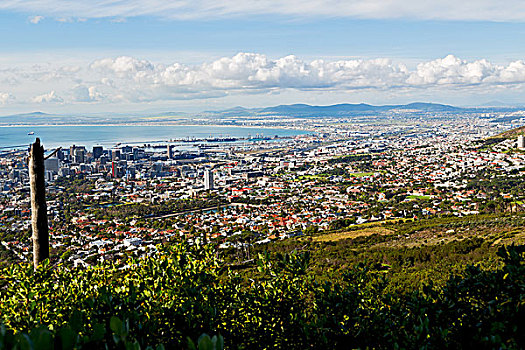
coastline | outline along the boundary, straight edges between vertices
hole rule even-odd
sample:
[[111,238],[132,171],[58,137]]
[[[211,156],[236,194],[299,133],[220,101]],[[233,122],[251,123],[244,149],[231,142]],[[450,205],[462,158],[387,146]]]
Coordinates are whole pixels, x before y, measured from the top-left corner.
[[[55,147],[70,144],[82,144],[86,146],[100,145],[112,147],[116,144],[133,144],[152,143],[173,142],[178,139],[187,139],[205,138],[212,135],[219,137],[232,134],[234,138],[258,134],[271,138],[275,135],[293,137],[315,133],[315,131],[294,127],[235,125],[209,124],[195,124],[147,123],[135,124],[109,123],[107,124],[66,124],[0,125],[1,148],[18,147],[26,144],[35,137],[45,138],[46,147]],[[26,134],[34,131],[34,135]],[[74,135],[79,135],[77,139]]]
[[186,126],[195,127],[208,127],[231,128],[248,128],[284,130],[312,131],[304,128],[289,126],[280,126],[238,125],[209,124],[181,124],[159,123],[141,123],[139,124],[135,123],[131,124],[127,123],[117,123],[109,124],[103,123],[105,124],[18,124],[0,125],[0,128],[19,128],[50,127],[120,127],[118,126],[127,127],[141,127],[168,126],[172,127],[175,126],[188,127]]

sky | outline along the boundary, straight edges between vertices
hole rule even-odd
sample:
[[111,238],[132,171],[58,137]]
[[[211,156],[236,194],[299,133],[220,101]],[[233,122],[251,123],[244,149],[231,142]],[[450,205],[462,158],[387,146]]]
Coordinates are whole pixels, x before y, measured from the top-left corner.
[[525,105],[525,2],[513,0],[500,1],[490,0],[382,0],[286,0],[225,0],[118,0],[1,0],[0,9],[0,115],[38,111],[53,113],[86,113],[161,111],[195,111],[226,109],[237,106],[254,107],[296,103],[324,105],[338,103],[402,104],[417,101],[469,106],[497,104]]

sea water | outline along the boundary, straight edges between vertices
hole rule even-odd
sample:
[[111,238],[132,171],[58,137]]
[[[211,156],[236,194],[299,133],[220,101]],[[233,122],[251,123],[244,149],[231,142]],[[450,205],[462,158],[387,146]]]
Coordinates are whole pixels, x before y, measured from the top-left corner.
[[30,144],[38,137],[46,148],[52,148],[60,146],[67,147],[74,144],[76,145],[90,147],[94,145],[99,145],[110,147],[120,144],[139,144],[161,142],[184,139],[226,138],[253,137],[295,136],[308,133],[306,131],[287,129],[219,126],[204,125],[200,126],[164,125],[104,126],[100,125],[92,126],[60,126],[24,126],[0,127],[0,149],[20,148]]

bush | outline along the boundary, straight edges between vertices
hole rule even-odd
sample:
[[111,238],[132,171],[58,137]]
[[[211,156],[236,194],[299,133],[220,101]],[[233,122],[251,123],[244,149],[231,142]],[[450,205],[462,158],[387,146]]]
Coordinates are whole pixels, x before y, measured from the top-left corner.
[[[232,272],[219,261],[213,246],[192,246],[182,243],[161,250],[157,256],[128,262],[124,268],[106,263],[82,270],[44,264],[35,272],[29,264],[14,265],[0,271],[0,319],[3,324],[0,334],[0,348],[85,348],[138,349],[142,347],[206,349],[221,348],[223,335],[226,348],[239,349],[296,348],[412,348],[416,345],[422,348],[522,348],[525,344],[525,328],[522,321],[525,317],[525,246],[511,246],[497,251],[503,266],[490,272],[471,266],[459,274],[451,275],[444,286],[426,285],[421,290],[393,293],[388,291],[389,278],[386,272],[392,267],[377,262],[357,264],[332,281],[320,282],[312,274],[309,253],[261,253],[257,260],[257,272],[250,279]],[[476,249],[478,241],[465,242],[463,249]],[[202,333],[222,335],[211,338]],[[196,346],[192,339],[199,339]]]

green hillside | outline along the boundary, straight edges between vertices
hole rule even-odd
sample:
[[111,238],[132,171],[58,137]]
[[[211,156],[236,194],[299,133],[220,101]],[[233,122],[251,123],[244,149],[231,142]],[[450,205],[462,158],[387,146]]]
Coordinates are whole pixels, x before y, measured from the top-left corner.
[[438,218],[413,222],[393,222],[334,232],[323,238],[317,234],[255,247],[244,256],[232,251],[218,251],[216,245],[189,245],[183,242],[160,248],[156,255],[135,260],[130,258],[122,264],[102,263],[86,268],[44,265],[35,272],[30,264],[14,264],[0,271],[0,345],[0,349],[20,348],[29,349],[145,349],[222,349],[222,341],[225,349],[282,349],[413,348],[414,344],[426,348],[521,348],[525,342],[525,328],[521,321],[525,312],[525,247],[523,243],[524,216],[494,214],[460,218]]

